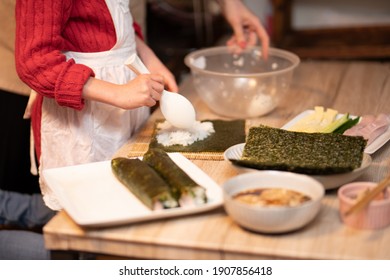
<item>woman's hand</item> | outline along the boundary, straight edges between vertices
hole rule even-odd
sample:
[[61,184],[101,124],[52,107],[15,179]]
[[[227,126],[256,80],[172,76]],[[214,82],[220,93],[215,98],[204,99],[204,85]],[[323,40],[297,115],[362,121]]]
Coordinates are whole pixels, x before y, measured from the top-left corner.
[[239,0],[219,0],[224,15],[227,21],[231,26],[233,30],[234,34],[227,42],[227,45],[235,45],[243,49],[249,46],[254,46],[257,42],[257,38],[260,38],[262,45],[263,54],[266,59],[268,57],[269,41],[269,37],[265,29],[256,15],[255,15]]

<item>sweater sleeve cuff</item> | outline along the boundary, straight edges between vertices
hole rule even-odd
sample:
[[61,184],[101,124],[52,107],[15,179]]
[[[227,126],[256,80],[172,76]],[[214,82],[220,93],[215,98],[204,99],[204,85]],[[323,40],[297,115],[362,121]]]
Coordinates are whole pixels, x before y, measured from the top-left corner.
[[69,61],[68,67],[59,75],[56,85],[55,90],[55,98],[58,104],[61,106],[69,107],[78,110],[82,110],[84,106],[84,100],[82,97],[83,88],[88,79],[95,76],[93,70],[85,65],[79,64],[75,64],[74,61]]
[[144,40],[144,36],[143,35],[141,26],[136,22],[134,20],[133,25],[133,27],[136,35],[141,39]]

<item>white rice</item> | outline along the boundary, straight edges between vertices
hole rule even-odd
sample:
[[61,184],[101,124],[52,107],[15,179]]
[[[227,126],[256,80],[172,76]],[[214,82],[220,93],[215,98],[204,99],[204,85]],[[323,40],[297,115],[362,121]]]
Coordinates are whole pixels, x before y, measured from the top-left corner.
[[187,146],[192,144],[197,141],[200,141],[205,139],[215,132],[212,122],[204,122],[196,121],[193,127],[187,130],[173,127],[169,122],[165,121],[158,124],[157,129],[158,129],[156,137],[158,143],[164,146],[168,146],[177,145]]

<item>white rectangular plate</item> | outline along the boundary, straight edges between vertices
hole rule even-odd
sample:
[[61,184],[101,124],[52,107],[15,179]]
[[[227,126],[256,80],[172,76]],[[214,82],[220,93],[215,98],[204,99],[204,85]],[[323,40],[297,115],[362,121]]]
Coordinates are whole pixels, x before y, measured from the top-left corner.
[[[365,150],[364,152],[368,154],[372,154],[375,152],[385,144],[390,138],[390,127],[389,129],[373,141],[370,145],[366,146]],[[301,119],[311,113],[315,111],[313,110],[306,110],[301,113],[295,117],[283,126],[280,128],[285,129],[287,129],[292,126]],[[337,117],[341,117],[343,115],[339,113]],[[350,115],[354,118],[356,116]]]
[[175,163],[187,173],[193,180],[206,189],[208,200],[206,204],[197,206],[191,205],[171,209],[155,210],[150,210],[141,202],[122,184],[117,180],[111,169],[111,161],[105,161],[81,165],[49,169],[43,171],[43,178],[48,187],[53,191],[64,209],[72,218],[76,223],[82,226],[107,226],[159,219],[198,213],[211,210],[222,205],[223,201],[222,191],[219,185],[200,169],[190,161],[179,153],[169,153],[169,155]]

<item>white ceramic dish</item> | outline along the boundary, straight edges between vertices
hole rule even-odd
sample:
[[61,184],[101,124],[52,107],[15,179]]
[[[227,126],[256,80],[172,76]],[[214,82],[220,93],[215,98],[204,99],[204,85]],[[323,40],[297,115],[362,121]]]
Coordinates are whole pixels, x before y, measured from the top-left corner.
[[107,226],[151,220],[180,216],[202,212],[214,209],[222,205],[223,201],[222,191],[219,185],[194,164],[179,153],[169,153],[169,155],[175,163],[187,173],[195,182],[207,189],[208,203],[200,206],[184,206],[172,209],[157,210],[153,211],[148,208],[142,203],[123,185],[116,179],[111,170],[111,165],[110,161],[106,161],[67,167],[44,170],[43,177],[47,185],[56,195],[59,201],[65,210],[74,220],[78,224],[82,226]]
[[[226,181],[222,187],[224,194],[224,204],[226,211],[233,220],[243,227],[255,231],[265,233],[281,233],[296,230],[303,227],[315,218],[319,211],[321,206],[321,201],[325,192],[323,186],[317,181],[306,175],[280,171],[257,171],[236,176]],[[310,200],[300,205],[292,207],[272,207],[268,206],[250,205],[236,200],[232,197],[241,191],[259,188],[282,188],[297,191],[310,197]]]
[[[390,140],[390,127],[388,130],[377,138],[369,145],[365,148],[365,153],[369,154],[373,154],[374,153]],[[314,110],[306,110],[299,114],[280,128],[285,129],[287,129],[293,125],[301,119],[309,114],[314,112]],[[341,117],[343,115],[339,113],[337,117]],[[357,117],[352,115],[351,115],[351,117]]]
[[[339,187],[354,180],[360,176],[370,166],[372,159],[370,155],[365,153],[363,157],[363,161],[361,167],[356,169],[351,172],[331,175],[315,175],[309,176],[315,179],[322,183],[325,189],[334,189]],[[240,159],[245,145],[245,143],[241,143],[233,146],[227,149],[224,153],[224,159],[228,161],[231,159]],[[252,172],[258,170],[247,167],[243,167],[236,165],[232,165],[241,172]]]

